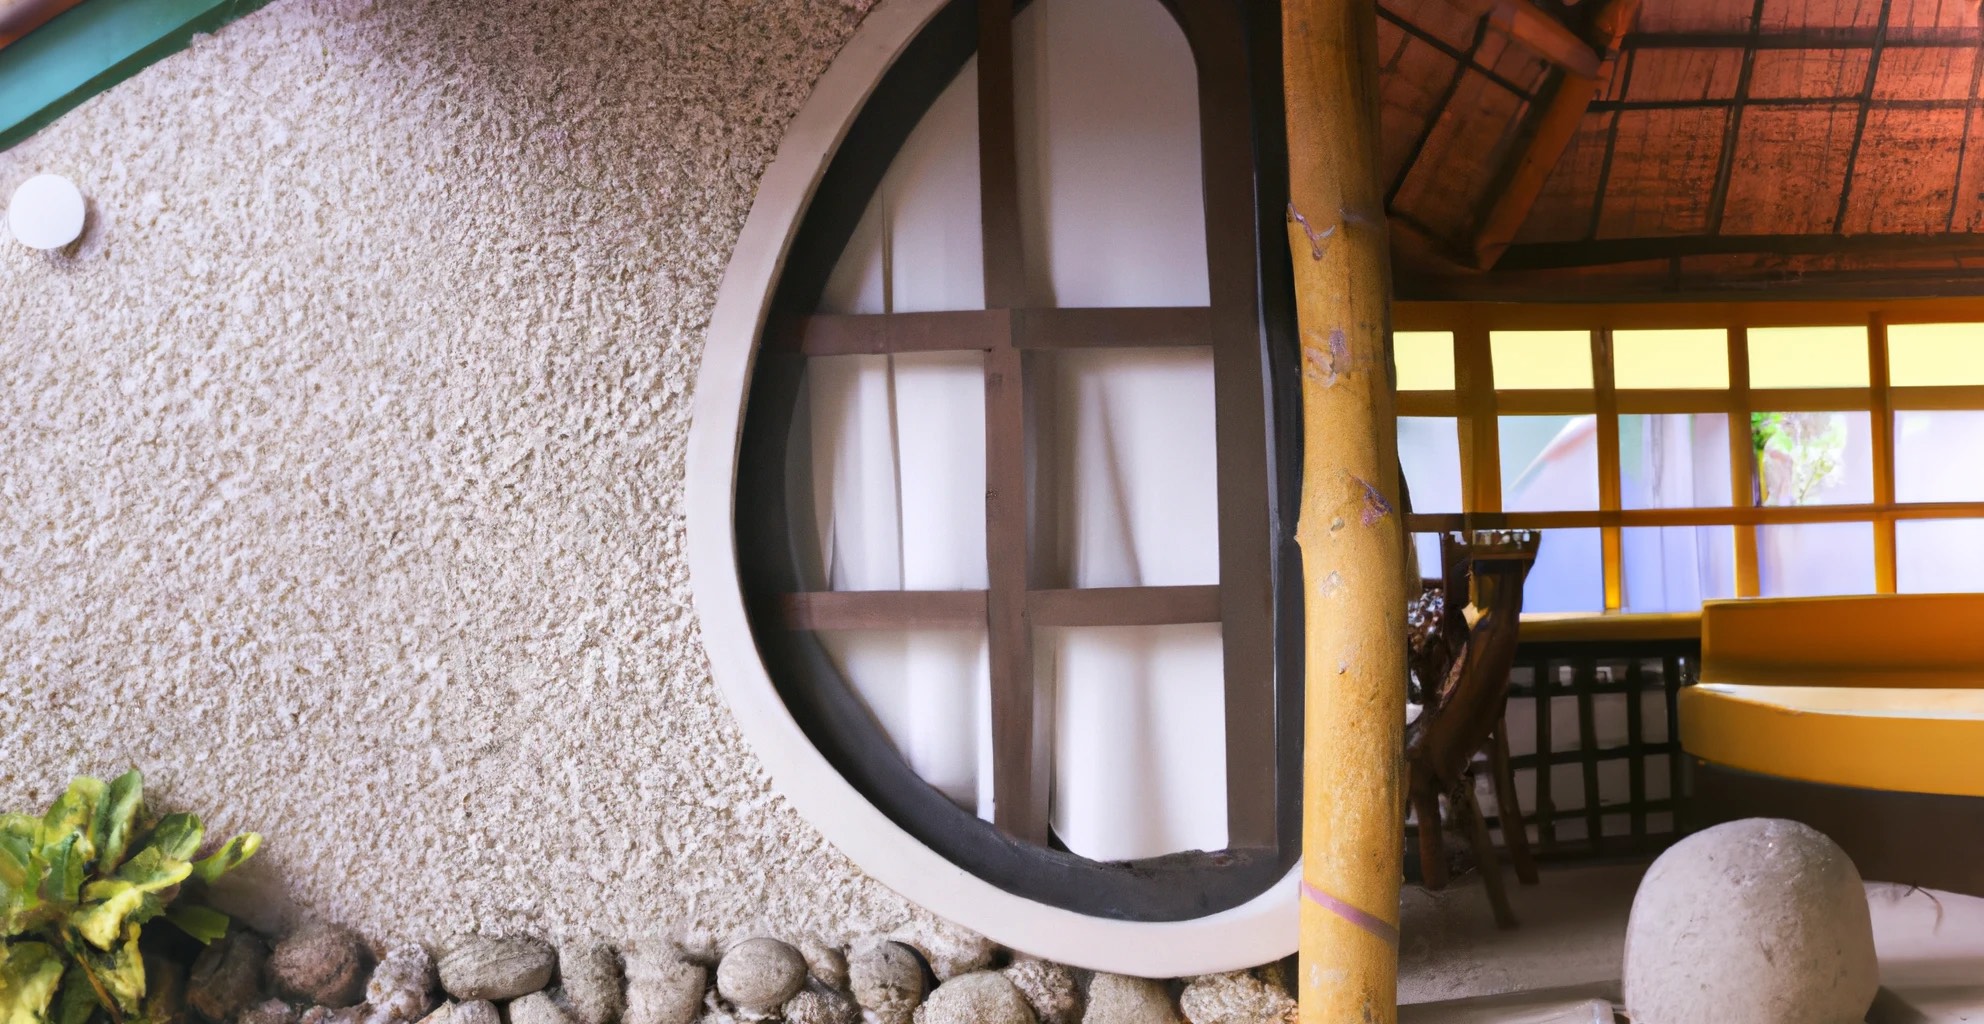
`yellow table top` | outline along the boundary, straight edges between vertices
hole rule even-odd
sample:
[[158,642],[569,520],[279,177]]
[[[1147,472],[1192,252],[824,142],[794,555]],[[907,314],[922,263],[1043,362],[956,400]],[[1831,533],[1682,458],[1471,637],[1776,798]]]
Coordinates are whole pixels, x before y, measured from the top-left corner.
[[1689,754],[1732,768],[1803,781],[1878,790],[1984,797],[1984,689],[1936,687],[1762,685],[1707,682],[1681,690],[1679,707],[1683,747]]

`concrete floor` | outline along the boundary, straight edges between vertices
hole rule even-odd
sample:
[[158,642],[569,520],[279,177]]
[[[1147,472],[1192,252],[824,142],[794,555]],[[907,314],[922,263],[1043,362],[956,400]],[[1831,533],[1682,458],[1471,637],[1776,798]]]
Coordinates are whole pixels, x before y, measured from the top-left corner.
[[[1589,1024],[1609,1021],[1601,1006],[1617,1000],[1626,921],[1644,865],[1610,865],[1547,870],[1539,887],[1512,886],[1511,895],[1521,927],[1508,933],[1496,930],[1478,882],[1471,877],[1438,894],[1408,887],[1403,902],[1400,976],[1401,1024]],[[1867,884],[1883,987],[1868,1018],[1870,1024],[1951,1024],[1984,1021],[1984,899],[1881,883]]]

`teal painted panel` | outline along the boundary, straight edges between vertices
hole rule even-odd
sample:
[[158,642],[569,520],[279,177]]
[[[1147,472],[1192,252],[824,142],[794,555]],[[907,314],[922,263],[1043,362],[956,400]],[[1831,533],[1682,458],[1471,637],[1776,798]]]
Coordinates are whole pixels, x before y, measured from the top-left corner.
[[129,77],[146,66],[185,47],[193,36],[213,29],[264,4],[268,0],[86,0],[0,52],[0,149],[8,148],[87,99]]

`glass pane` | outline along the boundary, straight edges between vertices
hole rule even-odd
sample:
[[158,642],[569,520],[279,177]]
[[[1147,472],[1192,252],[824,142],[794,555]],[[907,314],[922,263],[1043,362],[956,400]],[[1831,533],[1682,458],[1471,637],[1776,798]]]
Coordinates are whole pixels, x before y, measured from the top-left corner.
[[1725,526],[1705,527],[1628,528],[1622,531],[1623,610],[1630,612],[1693,612],[1704,600],[1734,597],[1734,528]]
[[1438,533],[1413,533],[1411,537],[1413,548],[1412,550],[1417,562],[1419,576],[1423,579],[1427,578],[1438,579],[1441,575],[1441,552]]
[[1451,332],[1401,332],[1393,335],[1393,355],[1398,391],[1446,391],[1455,388],[1454,338]]
[[1727,414],[1701,414],[1621,415],[1619,424],[1622,508],[1629,509],[1724,507],[1731,504],[1730,461]]
[[1600,530],[1595,529],[1545,530],[1536,562],[1525,582],[1523,611],[1528,612],[1595,612],[1604,609]]
[[989,820],[992,815],[991,730],[989,660],[986,634],[978,630],[916,630],[901,632],[873,631],[836,631],[817,634],[828,655],[917,775],[957,804]]
[[982,234],[980,225],[977,117],[977,60],[973,56],[922,117],[894,158],[829,278],[819,304],[822,312],[852,314],[980,309],[984,307]]
[[1028,301],[1039,307],[1205,306],[1209,299],[1197,68],[1184,32],[1159,0],[1035,0],[1014,17],[1014,92],[1021,229]]
[[1496,389],[1503,390],[1591,390],[1593,386],[1589,331],[1497,331],[1490,334],[1491,356]]
[[1863,387],[1869,386],[1869,362],[1866,327],[1860,326],[1834,327],[1750,328],[1747,335],[1752,388],[1796,388]]
[[1922,386],[1963,386],[1984,384],[1984,324],[1898,324],[1887,327],[1891,385],[1897,387]]
[[1615,386],[1620,389],[1726,389],[1728,385],[1727,332],[1721,329],[1688,329],[1684,330],[1619,330],[1612,333]]
[[1766,597],[1820,596],[1871,593],[1875,590],[1872,524],[1863,522],[1786,524],[1758,527],[1759,592]]
[[1051,806],[1054,831],[1073,853],[1100,861],[1139,859],[1190,850],[1218,850],[1227,847],[1224,699],[1221,629],[1216,623],[1162,626],[1049,629],[1038,634],[1039,685],[1052,686],[1056,702],[1054,775]]
[[1098,349],[1053,354],[1054,422],[1047,481],[1057,515],[1047,562],[1068,587],[1112,587],[1211,584],[1219,581],[1213,373],[1211,352],[1197,348],[1172,349]]
[[1409,486],[1412,511],[1416,513],[1449,513],[1462,511],[1461,480],[1457,421],[1453,418],[1431,417],[1400,417],[1398,422],[1399,458]]
[[1757,459],[1758,504],[1769,506],[1797,506],[1870,503],[1873,499],[1873,479],[1869,413],[1862,412],[1752,413],[1753,449]]
[[1984,520],[1904,520],[1896,523],[1897,590],[1906,593],[1958,593],[1984,590]]
[[794,418],[791,471],[811,486],[793,486],[794,501],[810,500],[810,508],[794,506],[795,521],[813,523],[800,544],[818,546],[801,561],[803,586],[839,590],[926,590],[979,589],[986,586],[985,525],[984,373],[982,352],[821,357],[809,360],[802,407]]
[[1895,413],[1895,470],[1896,500],[1903,502],[1947,502],[1984,500],[1984,467],[1980,467],[1979,454],[1984,452],[1984,410],[1905,410]]
[[1503,416],[1499,422],[1499,443],[1504,511],[1544,511],[1595,510],[1598,506],[1598,471],[1595,416]]

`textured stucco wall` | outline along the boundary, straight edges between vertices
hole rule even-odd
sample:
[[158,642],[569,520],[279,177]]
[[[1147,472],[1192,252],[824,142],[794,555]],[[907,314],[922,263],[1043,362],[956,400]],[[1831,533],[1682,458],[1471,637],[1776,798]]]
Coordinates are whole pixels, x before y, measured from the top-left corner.
[[91,227],[72,253],[46,256],[0,243],[0,806],[43,802],[74,772],[145,768],[160,802],[205,812],[217,829],[261,828],[270,841],[246,881],[380,937],[438,940],[470,927],[723,937],[757,928],[848,937],[915,919],[917,912],[854,869],[773,794],[712,686],[689,601],[681,510],[683,449],[702,334],[727,257],[783,127],[868,5],[862,0],[391,0],[279,0],[108,92],[0,158],[0,189],[43,170],[71,175],[91,200]]

